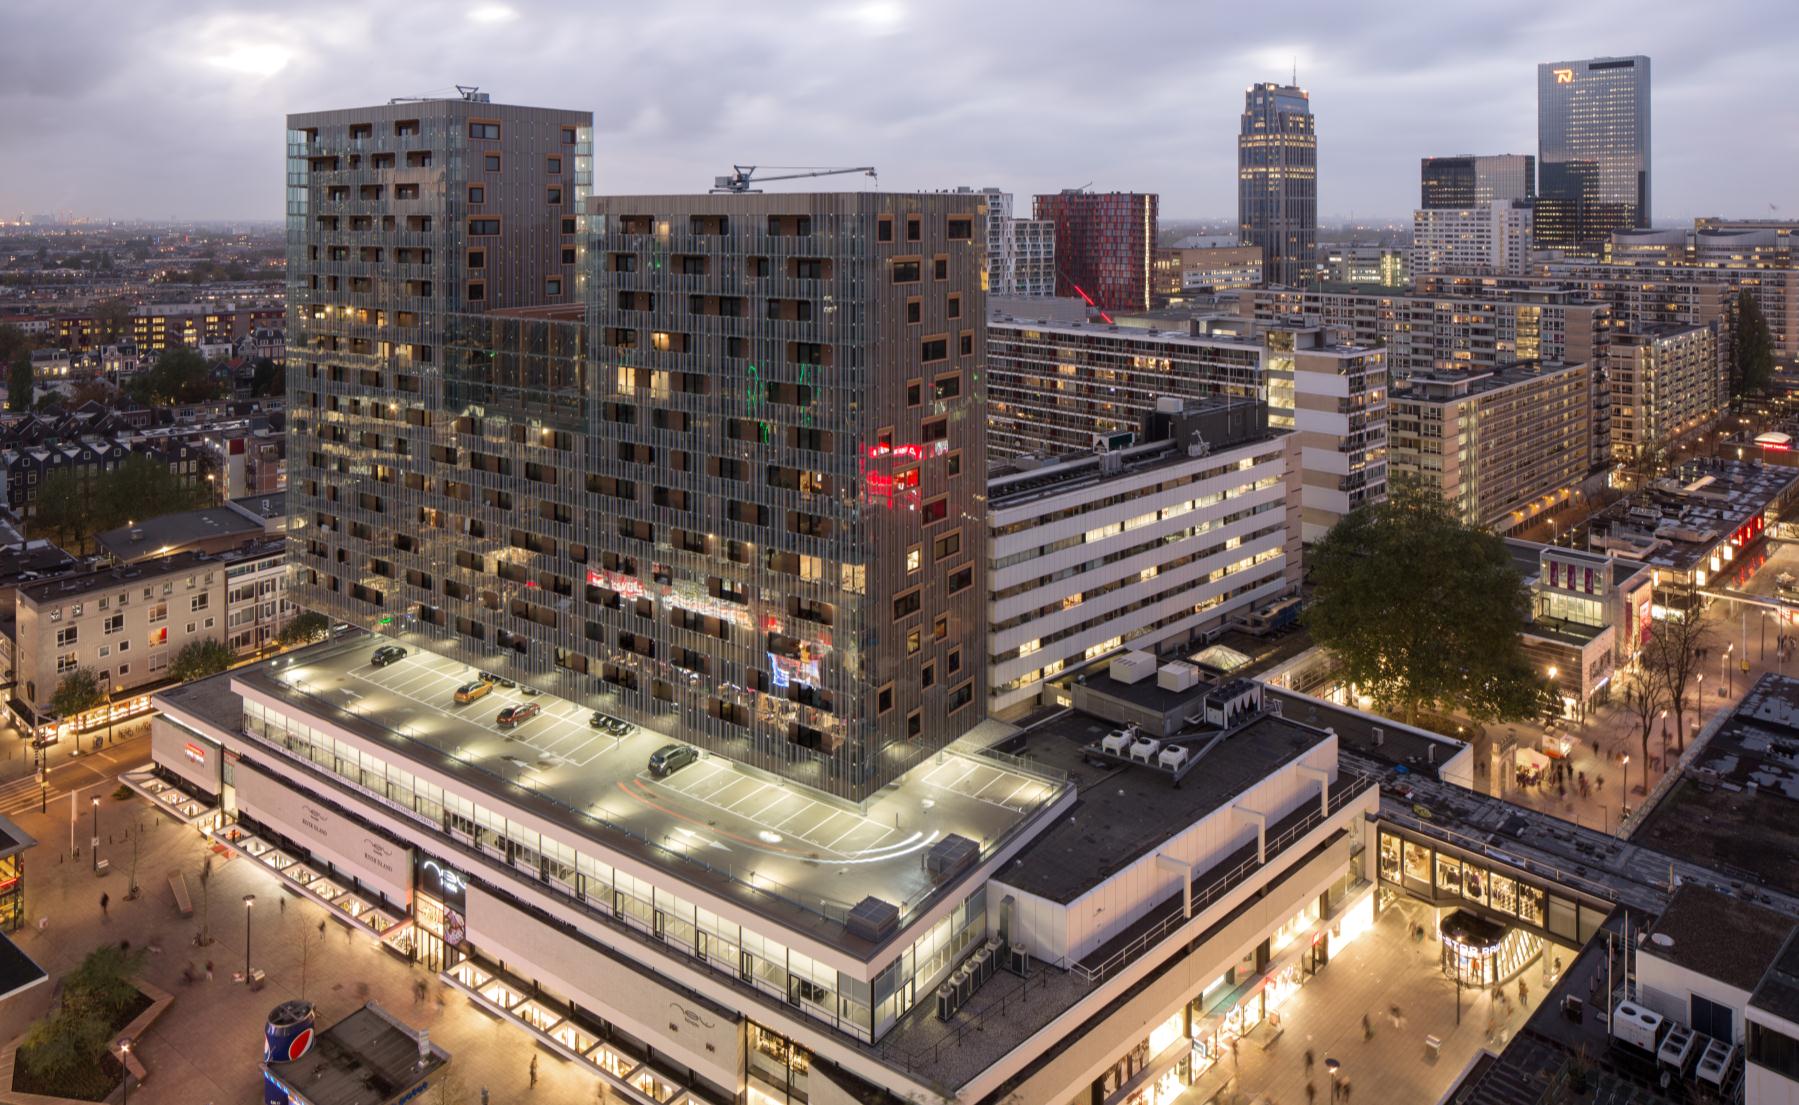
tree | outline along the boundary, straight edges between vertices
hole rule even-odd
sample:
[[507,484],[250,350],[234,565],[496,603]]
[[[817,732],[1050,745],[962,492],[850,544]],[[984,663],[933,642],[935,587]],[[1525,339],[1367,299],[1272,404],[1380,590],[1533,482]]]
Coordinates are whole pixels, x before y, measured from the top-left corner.
[[1730,392],[1733,402],[1739,403],[1745,395],[1765,393],[1772,383],[1774,370],[1774,343],[1770,328],[1753,294],[1746,289],[1739,292],[1735,305],[1732,344]]
[[96,504],[89,492],[89,483],[72,466],[53,470],[44,477],[34,498],[27,526],[32,536],[46,537],[77,553],[85,552],[90,538],[98,527]]
[[208,491],[170,472],[166,466],[142,454],[128,455],[116,468],[85,475],[71,466],[51,471],[39,486],[27,527],[33,536],[48,537],[74,552],[86,552],[93,534],[148,517],[193,508],[210,499]]
[[1540,708],[1544,681],[1523,656],[1519,636],[1526,623],[1529,597],[1500,537],[1462,524],[1438,495],[1414,481],[1395,481],[1385,502],[1358,508],[1332,528],[1313,550],[1310,575],[1316,592],[1303,617],[1315,640],[1333,656],[1345,680],[1407,720],[1428,706],[1457,710],[1475,721],[1532,718]]
[[301,968],[299,996],[304,1001],[307,986],[309,959],[314,949],[322,949],[326,939],[327,922],[321,918],[317,924],[316,929],[309,927],[303,929],[300,934]]
[[308,610],[297,615],[283,627],[278,636],[278,643],[285,647],[289,647],[318,640],[329,631],[330,621],[324,614]]
[[253,365],[253,373],[251,393],[254,398],[281,396],[284,392],[284,370],[268,358],[257,358]]
[[[1625,711],[1632,720],[1640,737],[1645,795],[1647,792],[1647,776],[1650,740],[1658,718],[1662,716],[1669,700],[1667,688],[1658,673],[1639,663],[1625,680],[1619,697]],[[1621,808],[1619,821],[1622,826],[1623,812]]]
[[78,716],[101,705],[106,698],[106,691],[97,671],[88,667],[80,667],[64,676],[53,693],[49,705],[50,709],[56,716],[66,719]]
[[103,379],[96,377],[80,381],[72,390],[67,400],[69,408],[77,408],[89,402],[97,402],[109,405],[115,396],[115,389]]
[[1667,706],[1675,716],[1676,751],[1684,751],[1685,732],[1684,719],[1689,689],[1698,690],[1701,666],[1700,657],[1709,642],[1709,628],[1703,619],[1702,598],[1691,584],[1672,592],[1663,618],[1653,623],[1640,648],[1639,664],[1656,675],[1666,690]]
[[229,647],[216,639],[190,641],[177,652],[170,665],[170,676],[178,681],[185,682],[203,678],[225,671],[231,664],[233,655]]
[[121,298],[110,298],[95,304],[94,311],[98,330],[104,343],[116,342],[131,326],[131,305]]
[[32,346],[31,340],[20,327],[9,323],[0,323],[0,360],[10,365],[17,353],[22,350],[29,352]]
[[182,346],[164,350],[150,368],[133,379],[127,387],[133,397],[151,406],[205,401],[218,396],[220,387],[211,365],[194,350]]
[[12,355],[8,368],[7,402],[8,410],[21,413],[30,411],[33,405],[35,379],[30,350],[21,348]]

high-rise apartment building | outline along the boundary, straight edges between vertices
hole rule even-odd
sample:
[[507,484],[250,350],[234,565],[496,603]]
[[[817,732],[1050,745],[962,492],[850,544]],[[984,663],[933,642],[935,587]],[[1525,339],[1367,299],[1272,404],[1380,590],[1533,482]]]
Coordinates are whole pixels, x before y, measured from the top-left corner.
[[1483,204],[1519,201],[1529,204],[1536,199],[1536,159],[1533,155],[1504,154],[1500,155],[1462,155],[1421,158],[1420,184],[1421,190],[1420,207],[1425,209],[1448,208],[1471,208]]
[[1487,372],[1446,374],[1420,373],[1394,389],[1389,399],[1389,465],[1392,475],[1410,477],[1438,491],[1464,522],[1505,532],[1531,522],[1544,511],[1561,505],[1588,476],[1594,426],[1591,403],[1590,364],[1556,365],[1520,362]]
[[[1001,297],[1049,297],[1055,295],[1055,225],[1047,220],[1014,217],[1013,195],[990,186],[977,192],[986,201],[986,269],[988,294]],[[958,194],[972,190],[959,187]]]
[[1528,273],[1533,230],[1533,208],[1522,201],[1482,203],[1466,207],[1425,207],[1415,211],[1410,267],[1412,273],[1450,272],[1480,274],[1521,275]]
[[1538,207],[1535,230],[1539,245],[1597,255],[1613,230],[1651,226],[1650,61],[1645,55],[1545,63],[1538,66]]
[[1618,461],[1627,462],[1646,447],[1667,448],[1710,426],[1728,403],[1728,377],[1722,368],[1718,325],[1657,324],[1613,337],[1609,362],[1613,403],[1613,452]]
[[1233,320],[1195,319],[1188,331],[1160,331],[994,318],[989,324],[988,404],[991,450],[998,456],[1077,452],[1138,438],[1164,399],[1251,398],[1268,402],[1270,426],[1294,430],[1301,470],[1303,537],[1311,542],[1360,502],[1378,500],[1385,492],[1385,427],[1386,361],[1381,349],[1335,344],[1316,328],[1280,328]]
[[1307,91],[1296,87],[1262,82],[1247,89],[1239,136],[1239,241],[1262,248],[1266,281],[1276,285],[1299,286],[1312,281],[1317,247],[1317,153],[1315,128]]
[[[979,548],[984,441],[979,396],[984,325],[978,200],[972,197],[786,196],[609,199],[576,216],[588,166],[587,115],[449,99],[294,117],[289,270],[296,349],[288,356],[296,602],[357,624],[381,627],[478,667],[512,671],[585,700],[602,692],[615,712],[763,770],[857,801],[974,723],[985,698],[979,640],[985,594]],[[935,685],[919,685],[923,659],[937,661]]]
[[1145,310],[1151,306],[1153,287],[1153,260],[1158,228],[1158,195],[1137,193],[1093,193],[1073,188],[1051,195],[1037,195],[1034,201],[1034,217],[1054,225],[1055,295],[1083,297],[1104,311]]
[[1256,246],[1225,246],[1160,248],[1155,251],[1154,265],[1156,277],[1155,298],[1159,304],[1192,295],[1236,288],[1253,287],[1263,282],[1262,254]]

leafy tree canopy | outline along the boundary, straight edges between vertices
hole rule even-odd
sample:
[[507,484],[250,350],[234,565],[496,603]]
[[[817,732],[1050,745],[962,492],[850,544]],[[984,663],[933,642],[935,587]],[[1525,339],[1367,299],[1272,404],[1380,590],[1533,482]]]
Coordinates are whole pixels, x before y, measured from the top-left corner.
[[1313,638],[1333,655],[1344,679],[1406,719],[1427,708],[1458,711],[1476,721],[1530,718],[1541,708],[1545,682],[1523,656],[1519,635],[1527,620],[1529,597],[1500,537],[1462,524],[1439,497],[1417,483],[1394,482],[1386,502],[1362,507],[1339,522],[1311,552],[1310,575],[1316,590],[1304,616]]
[[189,642],[178,651],[171,662],[170,673],[173,678],[183,682],[204,678],[224,671],[230,666],[233,656],[231,650],[221,641],[208,639]]
[[1746,395],[1765,393],[1773,382],[1774,366],[1774,343],[1770,328],[1757,301],[1747,289],[1738,293],[1732,349],[1731,394],[1738,399]]
[[70,718],[97,707],[104,701],[105,691],[96,669],[82,666],[64,676],[52,694],[50,708],[58,717]]
[[313,641],[323,637],[329,631],[330,621],[324,614],[314,611],[307,611],[294,616],[282,629],[278,637],[278,642],[285,646],[289,646]]

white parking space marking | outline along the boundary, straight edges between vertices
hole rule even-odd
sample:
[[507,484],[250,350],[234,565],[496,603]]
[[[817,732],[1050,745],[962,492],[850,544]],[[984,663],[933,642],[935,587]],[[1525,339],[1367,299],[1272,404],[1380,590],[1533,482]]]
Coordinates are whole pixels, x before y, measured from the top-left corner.
[[[686,798],[709,806],[819,850],[846,857],[877,847],[894,835],[895,830],[768,783],[744,776],[714,761],[704,760],[656,783]],[[844,850],[846,841],[855,850]]]

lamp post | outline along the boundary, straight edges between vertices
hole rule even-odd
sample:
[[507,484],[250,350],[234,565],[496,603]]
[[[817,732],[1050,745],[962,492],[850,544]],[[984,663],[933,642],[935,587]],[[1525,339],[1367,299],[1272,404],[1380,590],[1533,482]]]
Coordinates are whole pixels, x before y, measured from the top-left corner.
[[1733,682],[1729,668],[1729,659],[1734,648],[1734,641],[1725,648],[1721,656],[1721,674],[1725,676],[1726,682],[1723,695],[1727,699],[1731,692]]
[[255,901],[255,896],[252,892],[243,896],[243,901],[245,908],[246,941],[244,979],[247,986],[250,982],[251,960],[251,924],[252,908]]
[[1666,708],[1661,711],[1661,729],[1663,756],[1664,770],[1666,769],[1666,757],[1668,745],[1668,734],[1667,721],[1669,712]]
[[91,840],[92,862],[93,871],[97,874],[99,870],[98,861],[98,810],[100,803],[100,799],[97,795],[92,798],[91,804],[93,821],[93,828]]
[[1339,1083],[1341,1064],[1337,1059],[1326,1057],[1324,1064],[1330,1079],[1330,1095],[1332,1103],[1339,1099]]
[[130,1075],[128,1060],[132,1045],[132,1041],[127,1037],[120,1040],[119,1045],[121,1054],[120,1059],[122,1071],[122,1082],[123,1094],[122,1105],[128,1105]]
[[[1621,790],[1621,802],[1619,829],[1622,833],[1622,825],[1628,806],[1628,765],[1630,761],[1630,754],[1626,753],[1621,756],[1620,786]],[[1645,794],[1646,792],[1646,765],[1645,767]]]

